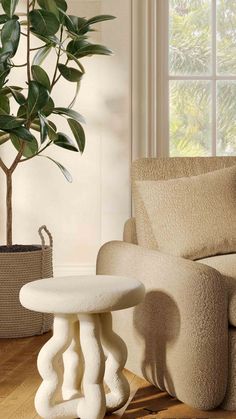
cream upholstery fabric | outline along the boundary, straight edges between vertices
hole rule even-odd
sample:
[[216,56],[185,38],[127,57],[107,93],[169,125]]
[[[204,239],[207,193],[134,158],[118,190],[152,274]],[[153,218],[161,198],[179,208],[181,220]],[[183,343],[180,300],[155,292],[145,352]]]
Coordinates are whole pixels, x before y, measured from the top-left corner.
[[234,328],[230,328],[229,331],[229,361],[228,366],[229,364],[228,377],[228,382],[226,394],[222,405],[223,409],[227,410],[236,411],[236,329]]
[[[166,255],[154,250],[149,250],[133,244],[121,242],[112,242],[104,245],[99,253],[97,261],[97,272],[102,274],[125,275],[139,279],[144,283],[147,289],[146,299],[139,307],[114,314],[114,327],[127,343],[129,352],[128,361],[128,368],[160,388],[166,390],[183,402],[200,409],[210,409],[216,407],[224,400],[224,407],[228,409],[236,409],[236,330],[230,331],[230,350],[228,346],[228,292],[224,286],[225,282],[220,273],[211,267],[175,256]],[[227,158],[141,159],[132,165],[132,175],[133,185],[136,180],[161,180],[196,175],[231,166],[236,165],[236,157]],[[125,238],[135,237],[135,221],[126,223]],[[144,210],[139,206],[139,212]],[[156,239],[152,237],[154,245]]]
[[227,296],[220,273],[211,268],[185,259],[167,255],[135,245],[122,242],[112,242],[103,246],[98,256],[96,273],[131,276],[144,282],[147,292],[145,302],[135,309],[114,314],[115,329],[128,345],[128,362],[127,367],[138,375],[142,376],[150,382],[186,403],[197,408],[210,409],[219,405],[222,401],[226,392],[228,355],[228,341]]
[[[213,255],[236,252],[236,166],[196,176],[160,181],[136,181],[137,193],[145,208],[145,212],[137,211],[136,219],[139,245],[149,248],[153,241],[147,237],[150,227],[157,244],[157,249],[165,253],[180,256],[194,260]],[[143,231],[149,223],[147,232]]]
[[225,282],[229,297],[228,310],[228,315],[230,324],[236,327],[236,252],[235,254],[223,255],[203,259],[198,261],[199,262],[208,266],[212,267],[218,271],[222,274],[222,278]]
[[[135,210],[136,217],[147,219],[147,213],[136,187],[136,181],[146,180],[165,180],[183,177],[196,176],[205,173],[231,166],[236,165],[236,157],[214,157],[204,158],[198,157],[200,158],[169,158],[147,159],[142,159],[138,160],[132,164],[132,182],[133,198],[136,203]],[[137,226],[137,235],[138,237],[142,236],[146,243],[148,242],[148,248],[157,249],[158,245],[149,223],[147,224]]]
[[125,224],[124,228],[123,239],[126,243],[138,244],[137,239],[136,226],[136,222],[135,218],[130,218]]
[[[198,260],[197,262],[212,267],[221,273],[222,277],[226,286],[226,289],[228,293],[228,320],[231,325],[236,327],[236,253],[231,254],[215,256]],[[124,242],[130,243],[137,244],[136,225],[135,218],[132,218],[125,223],[124,232]],[[236,373],[235,375],[235,382],[236,380]],[[235,388],[235,394],[236,392],[236,386]]]

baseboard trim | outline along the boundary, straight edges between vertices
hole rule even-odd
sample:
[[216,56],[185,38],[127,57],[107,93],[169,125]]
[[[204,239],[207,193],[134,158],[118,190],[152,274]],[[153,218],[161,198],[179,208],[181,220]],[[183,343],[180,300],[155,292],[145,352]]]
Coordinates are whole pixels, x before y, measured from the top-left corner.
[[54,276],[59,276],[57,277],[65,276],[84,275],[91,275],[95,274],[96,270],[96,269],[95,265],[77,264],[79,265],[55,265],[54,270]]

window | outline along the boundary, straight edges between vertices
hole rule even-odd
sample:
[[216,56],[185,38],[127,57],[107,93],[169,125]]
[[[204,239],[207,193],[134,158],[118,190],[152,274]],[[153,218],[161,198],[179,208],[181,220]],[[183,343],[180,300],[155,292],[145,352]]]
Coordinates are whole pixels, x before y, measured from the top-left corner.
[[163,30],[167,32],[162,34],[166,40],[168,54],[164,53],[161,59],[166,60],[166,68],[164,80],[164,102],[168,108],[167,115],[161,123],[166,124],[169,140],[169,156],[199,156],[222,155],[236,155],[236,1],[228,0],[162,0],[167,25],[163,26]]

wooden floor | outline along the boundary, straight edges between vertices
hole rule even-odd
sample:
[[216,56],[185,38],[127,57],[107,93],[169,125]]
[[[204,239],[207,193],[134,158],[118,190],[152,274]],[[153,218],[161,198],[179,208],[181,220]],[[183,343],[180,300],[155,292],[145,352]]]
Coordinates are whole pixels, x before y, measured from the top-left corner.
[[[34,419],[39,418],[34,409],[34,395],[41,381],[36,369],[36,361],[39,350],[49,338],[51,334],[47,334],[42,336],[24,339],[10,340],[0,340],[0,419]],[[180,418],[184,419],[203,418],[207,419],[214,418],[222,419],[227,418],[236,419],[236,412],[227,412],[220,410],[209,412],[203,412],[192,409],[176,400],[161,392],[133,374],[127,371],[126,374],[131,386],[131,397],[125,408],[115,414],[109,416],[109,419],[121,418],[124,419],[157,419],[161,418],[176,419]]]

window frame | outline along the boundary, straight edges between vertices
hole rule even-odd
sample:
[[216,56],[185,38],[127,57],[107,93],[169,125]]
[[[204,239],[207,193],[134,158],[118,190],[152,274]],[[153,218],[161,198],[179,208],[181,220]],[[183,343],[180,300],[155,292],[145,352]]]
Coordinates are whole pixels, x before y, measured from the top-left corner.
[[158,92],[157,107],[157,127],[157,144],[158,156],[163,157],[168,157],[170,154],[170,134],[169,130],[170,120],[169,86],[171,81],[179,80],[188,81],[195,80],[211,82],[211,156],[217,156],[217,81],[236,81],[236,75],[221,75],[217,74],[217,0],[211,0],[211,26],[212,30],[211,39],[211,58],[212,56],[211,69],[212,73],[208,75],[185,75],[170,75],[169,68],[169,0],[157,0],[157,26],[156,30],[157,42],[156,46],[157,48],[157,88]]

